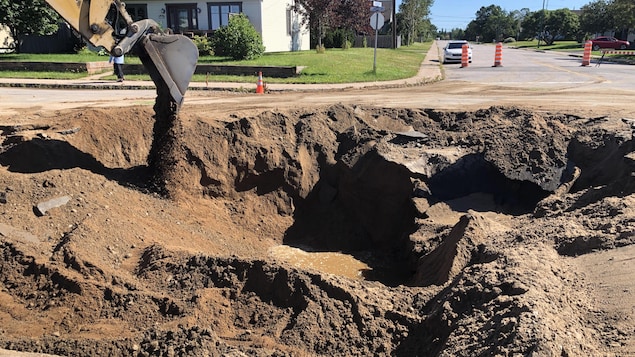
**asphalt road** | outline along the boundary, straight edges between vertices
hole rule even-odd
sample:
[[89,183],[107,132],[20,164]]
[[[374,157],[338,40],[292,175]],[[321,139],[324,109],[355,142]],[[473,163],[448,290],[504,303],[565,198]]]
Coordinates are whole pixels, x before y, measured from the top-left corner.
[[[381,82],[366,88],[338,86],[330,90],[320,87],[301,86],[299,90],[290,90],[260,95],[222,91],[187,91],[183,110],[200,110],[199,106],[206,106],[208,112],[231,113],[248,110],[295,108],[302,106],[342,104],[413,108],[432,108],[440,110],[473,110],[493,106],[521,106],[529,109],[550,111],[575,112],[582,110],[592,110],[601,115],[609,113],[635,119],[635,109],[632,102],[635,97],[635,66],[607,63],[597,67],[595,61],[589,66],[581,66],[581,58],[564,53],[545,52],[504,47],[501,67],[493,67],[495,46],[491,44],[474,45],[474,60],[467,68],[460,68],[460,64],[446,64],[441,66],[435,49],[431,50],[422,66],[422,73],[429,78],[437,78],[443,74],[444,80],[422,85],[404,81],[403,85],[384,86]],[[1,87],[0,92],[0,114],[14,115],[43,111],[82,107],[104,107],[138,105],[154,105],[155,90],[38,89]]]
[[571,53],[518,49],[504,46],[502,56],[502,67],[494,67],[495,57],[495,44],[478,44],[473,46],[473,62],[463,69],[460,64],[445,64],[447,80],[453,80],[512,87],[544,89],[555,89],[578,88],[582,86],[587,86],[602,90],[626,89],[630,90],[634,89],[635,67],[627,65],[605,62],[598,66],[596,61],[589,66],[582,66],[582,48],[577,52]]

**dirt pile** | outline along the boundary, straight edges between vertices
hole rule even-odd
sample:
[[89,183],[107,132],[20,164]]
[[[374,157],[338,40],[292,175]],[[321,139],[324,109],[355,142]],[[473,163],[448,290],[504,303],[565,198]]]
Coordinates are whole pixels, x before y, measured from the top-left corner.
[[[607,311],[600,305],[575,256],[599,250],[610,250],[634,244],[632,129],[618,118],[591,118],[562,114],[537,113],[515,108],[493,108],[471,112],[442,112],[424,109],[390,109],[338,105],[326,107],[213,117],[208,107],[188,109],[161,130],[166,140],[151,142],[158,129],[147,108],[69,111],[23,118],[3,118],[0,183],[3,192],[0,216],[0,348],[68,355],[254,355],[258,356],[353,355],[591,355],[632,352],[635,329],[626,318],[613,325],[605,322],[629,309]],[[345,254],[360,274],[332,274],[293,258],[296,247],[304,254]],[[35,214],[38,203],[58,202],[44,214]],[[293,247],[280,254],[281,244]]]

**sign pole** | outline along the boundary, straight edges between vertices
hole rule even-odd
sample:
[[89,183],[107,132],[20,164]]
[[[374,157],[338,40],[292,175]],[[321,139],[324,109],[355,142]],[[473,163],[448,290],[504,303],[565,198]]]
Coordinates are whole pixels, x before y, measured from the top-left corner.
[[375,0],[373,3],[374,6],[370,8],[372,13],[370,20],[370,25],[375,31],[374,59],[373,64],[373,72],[375,75],[377,66],[376,63],[377,56],[378,38],[378,32],[380,22],[383,26],[385,20],[381,12],[385,10],[381,5],[381,2]]
[[375,75],[376,73],[376,62],[377,56],[378,36],[378,28],[379,16],[375,16],[375,34],[374,53],[373,72]]

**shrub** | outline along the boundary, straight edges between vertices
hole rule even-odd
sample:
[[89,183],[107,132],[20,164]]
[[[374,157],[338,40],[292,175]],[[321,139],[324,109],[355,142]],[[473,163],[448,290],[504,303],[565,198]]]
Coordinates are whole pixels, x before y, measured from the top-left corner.
[[505,43],[513,43],[517,41],[512,37],[507,37],[509,38],[506,38],[502,41]]
[[342,43],[342,49],[347,50],[351,48],[352,46],[351,41],[349,41],[348,39],[346,40]]
[[324,54],[326,51],[326,49],[324,45],[316,45],[316,53],[320,54]]
[[264,52],[265,48],[262,42],[261,36],[255,29],[244,14],[238,14],[230,17],[228,25],[220,28],[214,34],[211,40],[211,46],[216,56],[228,56],[235,60],[248,60],[260,57]]
[[202,36],[196,35],[194,36],[193,36],[192,40],[197,47],[198,48],[199,56],[215,55],[214,54],[214,52],[212,48],[211,39],[206,36]]
[[354,33],[348,30],[342,29],[337,29],[333,30],[329,30],[326,34],[323,42],[326,48],[344,48],[345,42],[351,38],[354,38]]

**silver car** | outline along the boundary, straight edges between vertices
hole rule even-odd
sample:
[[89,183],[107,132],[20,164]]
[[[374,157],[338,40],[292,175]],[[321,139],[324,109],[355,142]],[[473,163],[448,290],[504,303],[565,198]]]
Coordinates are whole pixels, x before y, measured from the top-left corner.
[[467,43],[468,47],[468,60],[470,64],[472,61],[472,47],[468,42],[464,40],[458,41],[449,41],[444,48],[443,64],[448,63],[456,62],[460,63],[462,58],[462,46]]

